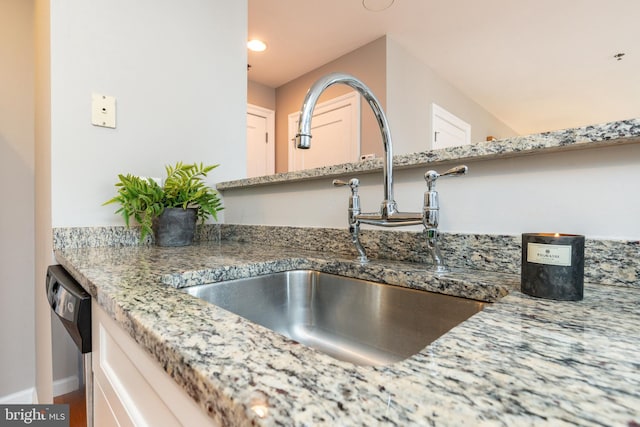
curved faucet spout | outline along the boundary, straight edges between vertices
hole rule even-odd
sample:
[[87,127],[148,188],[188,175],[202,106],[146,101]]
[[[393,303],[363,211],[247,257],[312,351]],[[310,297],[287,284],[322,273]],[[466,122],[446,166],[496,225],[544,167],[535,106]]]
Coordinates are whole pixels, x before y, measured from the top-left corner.
[[356,90],[364,97],[373,111],[380,128],[385,156],[383,165],[384,187],[384,199],[381,204],[381,211],[380,216],[385,219],[397,212],[393,191],[393,153],[391,136],[387,119],[379,101],[369,88],[361,81],[355,77],[344,73],[331,73],[319,79],[309,90],[304,100],[300,113],[296,143],[299,148],[305,149],[310,147],[311,137],[311,121],[315,107],[320,96],[329,86],[340,83],[347,85]]

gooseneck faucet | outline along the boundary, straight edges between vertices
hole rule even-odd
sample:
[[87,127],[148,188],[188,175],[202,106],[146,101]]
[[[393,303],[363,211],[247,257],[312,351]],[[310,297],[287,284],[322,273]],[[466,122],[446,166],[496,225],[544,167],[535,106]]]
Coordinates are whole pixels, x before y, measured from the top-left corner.
[[298,148],[306,149],[310,148],[311,134],[311,121],[314,109],[320,96],[329,86],[340,83],[347,85],[356,90],[364,97],[373,111],[381,132],[383,146],[385,154],[383,166],[384,192],[379,213],[362,213],[358,215],[358,220],[363,223],[381,226],[393,226],[416,225],[422,223],[422,215],[418,213],[402,213],[398,211],[393,192],[393,152],[391,135],[388,122],[379,100],[365,84],[355,77],[344,73],[331,73],[321,78],[309,89],[304,100],[300,114],[296,141]]
[[437,229],[439,218],[437,193],[434,188],[436,179],[441,176],[450,175],[458,175],[466,173],[467,167],[463,166],[449,170],[441,175],[434,171],[426,172],[431,178],[427,179],[428,189],[425,195],[423,213],[404,213],[399,211],[394,199],[393,184],[393,147],[389,125],[381,104],[369,88],[361,81],[355,77],[344,73],[331,73],[321,78],[311,86],[305,97],[300,113],[296,143],[299,149],[310,149],[311,137],[311,121],[315,107],[321,94],[329,87],[335,84],[344,84],[358,91],[365,99],[373,111],[380,129],[385,156],[383,166],[384,193],[379,212],[365,213],[360,212],[360,201],[358,193],[359,181],[353,178],[348,182],[337,180],[333,181],[334,186],[348,186],[352,192],[349,201],[349,228],[353,242],[358,252],[358,260],[362,263],[368,262],[364,248],[359,239],[360,223],[386,227],[406,226],[423,224],[427,232],[427,241],[437,273],[446,271],[437,243],[438,234]]

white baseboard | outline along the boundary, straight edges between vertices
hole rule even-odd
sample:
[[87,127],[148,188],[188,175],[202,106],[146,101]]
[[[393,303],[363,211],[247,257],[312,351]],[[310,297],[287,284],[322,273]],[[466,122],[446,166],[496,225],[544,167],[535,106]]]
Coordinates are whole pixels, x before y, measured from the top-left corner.
[[17,392],[4,396],[0,397],[0,404],[33,404],[34,402],[36,392],[34,387],[28,389]]
[[78,389],[79,384],[79,380],[77,376],[72,376],[57,380],[53,381],[53,397],[58,396],[69,393],[73,391]]
[[[0,404],[37,404],[37,393],[35,387],[32,387],[27,389],[4,396],[0,396]],[[56,396],[62,395],[73,391],[78,388],[79,381],[77,376],[71,376],[53,382],[53,395]]]

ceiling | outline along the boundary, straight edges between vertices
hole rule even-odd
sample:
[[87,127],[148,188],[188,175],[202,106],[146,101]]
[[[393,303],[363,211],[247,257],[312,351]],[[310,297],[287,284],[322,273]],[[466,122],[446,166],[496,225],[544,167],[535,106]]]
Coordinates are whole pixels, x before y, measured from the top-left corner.
[[[250,80],[275,88],[295,78],[386,34],[397,42],[468,96],[521,134],[609,121],[640,116],[640,0],[396,0],[390,8],[379,13],[363,9],[362,0],[249,0],[248,38],[262,38],[269,46],[263,53],[249,53]],[[613,56],[625,52],[620,61]]]

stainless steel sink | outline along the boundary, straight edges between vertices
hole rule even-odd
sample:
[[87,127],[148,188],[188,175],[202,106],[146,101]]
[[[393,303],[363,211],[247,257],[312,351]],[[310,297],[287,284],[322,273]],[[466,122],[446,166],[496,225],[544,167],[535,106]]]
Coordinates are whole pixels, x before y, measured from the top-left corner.
[[338,359],[361,365],[384,365],[402,360],[416,353],[458,324],[481,310],[485,303],[472,300],[367,281],[307,270],[297,270],[244,279],[195,286],[183,289],[188,293],[214,304],[298,342],[318,350]]

